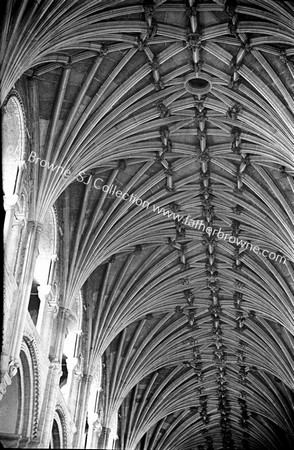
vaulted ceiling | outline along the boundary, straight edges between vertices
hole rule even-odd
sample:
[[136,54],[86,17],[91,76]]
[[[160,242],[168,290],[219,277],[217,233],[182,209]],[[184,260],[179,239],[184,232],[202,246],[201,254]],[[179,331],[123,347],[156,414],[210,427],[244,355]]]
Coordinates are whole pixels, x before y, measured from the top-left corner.
[[[294,220],[294,96],[294,5],[292,1],[256,0],[194,0],[32,1],[7,1],[2,38],[2,103],[15,86],[26,100],[29,149],[50,164],[58,164],[71,173],[67,176],[32,162],[26,164],[32,182],[29,211],[31,219],[44,222],[47,209],[54,204],[58,212],[60,231],[60,304],[69,307],[79,291],[83,291],[84,307],[83,337],[85,370],[95,373],[100,356],[105,362],[105,396],[103,407],[105,423],[119,409],[120,448],[145,450],[290,449],[294,442],[294,372],[293,368],[294,334],[293,266]],[[236,238],[230,241],[219,234],[209,235],[200,227],[189,226],[188,217]],[[104,184],[136,196],[140,200],[133,203],[101,188]],[[253,245],[281,257],[271,259],[253,251]],[[238,238],[253,244],[245,249],[233,243]],[[170,217],[154,210],[154,205],[176,214]]]

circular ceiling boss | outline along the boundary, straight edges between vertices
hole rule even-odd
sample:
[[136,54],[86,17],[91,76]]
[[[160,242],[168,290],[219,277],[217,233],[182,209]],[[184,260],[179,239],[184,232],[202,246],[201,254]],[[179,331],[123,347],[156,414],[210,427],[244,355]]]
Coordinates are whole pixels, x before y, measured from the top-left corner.
[[211,80],[209,76],[205,74],[203,74],[197,75],[193,73],[186,76],[184,83],[184,88],[185,86],[186,91],[194,95],[201,95],[206,94],[211,91],[212,85]]

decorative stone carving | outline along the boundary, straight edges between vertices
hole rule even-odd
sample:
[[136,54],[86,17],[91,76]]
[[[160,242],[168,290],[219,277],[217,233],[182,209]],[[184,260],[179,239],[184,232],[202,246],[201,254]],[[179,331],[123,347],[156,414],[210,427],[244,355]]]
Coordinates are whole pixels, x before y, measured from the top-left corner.
[[34,336],[31,334],[26,332],[26,333],[23,339],[27,346],[28,346],[31,358],[34,376],[34,380],[33,381],[34,385],[33,390],[34,388],[34,401],[33,416],[32,435],[32,439],[36,439],[38,435],[39,408],[40,388],[40,366],[39,355]]
[[14,377],[19,369],[20,363],[18,359],[14,358],[9,363],[8,370],[8,374],[10,378]]

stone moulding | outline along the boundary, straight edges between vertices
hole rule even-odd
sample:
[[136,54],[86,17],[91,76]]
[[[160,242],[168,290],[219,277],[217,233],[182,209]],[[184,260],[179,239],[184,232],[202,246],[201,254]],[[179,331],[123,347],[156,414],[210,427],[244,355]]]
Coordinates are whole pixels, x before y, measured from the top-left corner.
[[38,435],[39,408],[40,394],[40,364],[38,351],[34,337],[31,333],[25,332],[25,335],[23,337],[23,346],[24,344],[28,347],[31,358],[31,361],[30,361],[33,373],[33,380],[31,380],[32,384],[33,396],[33,413],[32,434],[32,438],[36,439]]

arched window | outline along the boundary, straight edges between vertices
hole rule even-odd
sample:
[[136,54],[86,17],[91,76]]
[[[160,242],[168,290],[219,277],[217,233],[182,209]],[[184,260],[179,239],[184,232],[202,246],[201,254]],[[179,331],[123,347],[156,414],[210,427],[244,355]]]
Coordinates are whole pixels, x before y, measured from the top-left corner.
[[67,448],[67,433],[66,429],[65,420],[63,413],[59,408],[58,410],[56,410],[54,414],[54,418],[52,427],[51,440],[50,438],[49,448],[52,449],[58,449]]
[[28,348],[23,345],[20,354],[20,360],[21,362],[19,370],[21,383],[21,398],[20,413],[18,427],[18,432],[24,436],[30,436],[32,427],[32,423],[34,403],[34,377],[32,365],[31,360],[31,356]]
[[23,108],[19,100],[16,95],[11,95],[4,107],[2,135],[3,151],[2,157],[3,169],[3,185],[4,195],[9,197],[17,193],[17,187],[19,180],[21,167],[23,164],[25,153],[25,124]]
[[59,449],[63,447],[61,447],[62,435],[62,430],[61,430],[59,425],[58,420],[54,419],[53,421],[52,432],[51,438],[49,446],[50,449]]

